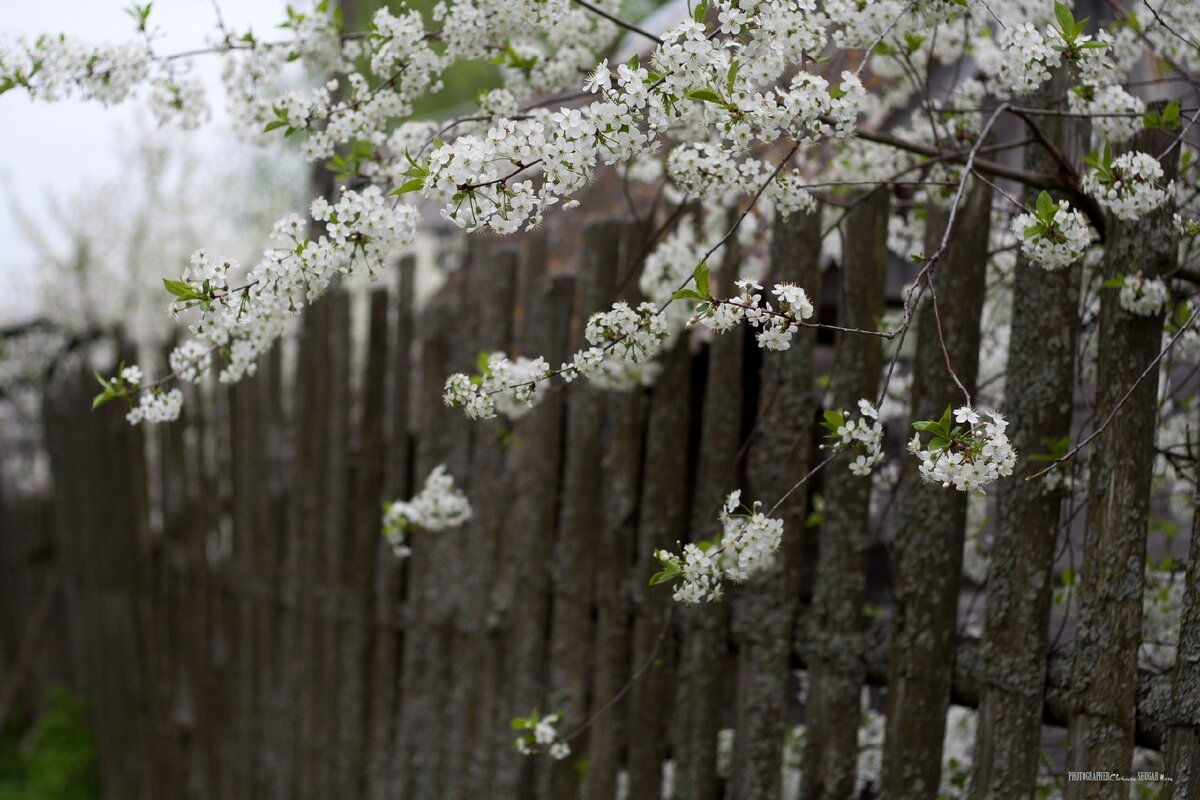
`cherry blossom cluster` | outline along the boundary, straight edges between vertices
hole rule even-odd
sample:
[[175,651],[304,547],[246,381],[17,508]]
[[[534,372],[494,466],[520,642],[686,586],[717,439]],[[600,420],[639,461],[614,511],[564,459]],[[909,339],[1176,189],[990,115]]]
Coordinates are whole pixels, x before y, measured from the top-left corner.
[[[998,479],[1012,474],[1017,455],[1005,433],[1008,423],[997,411],[987,412],[988,419],[984,421],[970,405],[953,410],[954,426],[951,422],[951,412],[948,407],[940,420],[926,420],[912,423],[917,432],[907,448],[920,459],[920,474],[925,483],[938,483],[947,488],[951,486],[962,492],[983,493],[985,487]],[[928,433],[932,436],[928,443],[922,443],[921,433]]]
[[454,528],[470,520],[473,512],[465,493],[455,487],[454,478],[449,474],[445,465],[439,465],[428,475],[421,491],[410,500],[385,503],[382,521],[383,534],[397,556],[402,558],[412,554],[407,542],[407,531],[413,527],[431,531]]
[[[308,134],[302,145],[302,153],[311,161],[333,156],[336,144],[352,141],[368,142],[378,147],[387,139],[387,120],[411,116],[413,99],[429,91],[436,91],[442,85],[438,75],[445,65],[444,57],[437,55],[428,40],[420,12],[413,9],[397,16],[384,7],[374,15],[370,57],[371,72],[378,78],[373,82],[363,73],[350,71],[343,85],[334,79],[309,92],[293,91],[279,97],[259,101],[270,108],[256,108],[256,119],[266,120],[264,130],[284,129],[287,134],[303,130]],[[344,90],[341,100],[334,101],[333,93]]]
[[18,87],[24,88],[36,99],[54,101],[71,98],[97,101],[106,106],[123,102],[136,94],[143,84],[150,83],[150,107],[159,124],[170,124],[185,130],[196,128],[210,117],[210,113],[202,84],[197,79],[186,74],[187,69],[168,61],[155,60],[147,45],[135,42],[118,44],[86,43],[72,37],[45,35],[32,41],[22,38],[0,43],[0,93]]
[[308,232],[309,226],[297,215],[290,215],[277,222],[263,260],[248,271],[240,288],[230,288],[230,273],[240,270],[235,260],[213,260],[202,250],[196,252],[179,280],[164,280],[167,290],[175,299],[170,308],[178,315],[187,317],[196,340],[180,346],[170,357],[172,368],[187,380],[196,381],[209,369],[211,349],[218,351],[224,363],[218,375],[220,382],[232,383],[255,373],[257,360],[285,332],[300,310],[322,296],[337,277],[381,268],[389,255],[412,240],[417,218],[415,207],[391,203],[377,186],[369,186],[361,191],[345,190],[335,204],[318,197],[311,205],[312,220],[324,224],[324,232],[315,240]]
[[652,380],[657,371],[648,368],[669,334],[666,322],[656,304],[644,301],[635,310],[624,302],[616,302],[609,311],[593,314],[586,325],[585,336],[591,347],[575,353],[571,362],[561,365],[560,375],[569,382],[580,376],[613,388],[624,388],[640,376]]
[[1125,275],[1113,282],[1119,281],[1119,303],[1121,308],[1133,315],[1151,317],[1160,314],[1169,302],[1170,294],[1167,285],[1159,278],[1147,278],[1140,272]]
[[188,340],[174,349],[169,355],[169,366],[173,374],[181,380],[191,383],[198,383],[209,370],[211,365],[211,348],[196,340]]
[[179,417],[183,402],[183,393],[178,389],[166,390],[159,385],[144,383],[144,371],[137,365],[126,366],[123,361],[118,367],[116,376],[106,379],[96,373],[95,377],[102,391],[94,397],[92,406],[93,410],[115,399],[123,400],[129,408],[126,419],[132,426],[144,422],[152,424],[175,421]]
[[676,601],[690,604],[719,600],[723,595],[723,580],[739,583],[772,565],[782,539],[783,523],[760,511],[758,501],[751,509],[741,505],[741,490],[736,490],[728,496],[719,517],[723,528],[720,542],[701,541],[682,545],[682,555],[677,555],[666,550],[659,550],[654,554],[663,568],[650,580],[652,585],[676,580],[673,597]]
[[548,753],[553,759],[562,760],[571,754],[570,744],[561,738],[557,728],[562,716],[560,711],[542,716],[535,710],[528,718],[514,718],[511,722],[511,729],[523,732],[514,739],[514,746],[521,754],[529,756],[544,752]]
[[1124,220],[1136,220],[1162,206],[1172,197],[1174,183],[1162,184],[1164,173],[1161,164],[1151,155],[1141,152],[1128,152],[1113,159],[1110,149],[1106,146],[1102,155],[1088,159],[1090,170],[1085,173],[1083,180],[1084,189],[1117,217]]
[[1073,112],[1091,116],[1093,138],[1101,143],[1119,144],[1129,139],[1143,127],[1142,114],[1145,110],[1145,103],[1139,98],[1130,94],[1120,85],[1111,85],[1096,87],[1082,85],[1075,88],[1069,95],[1069,109]]
[[33,98],[51,101],[73,98],[97,101],[105,105],[120,103],[129,98],[148,77],[150,72],[150,58],[143,45],[133,42],[118,44],[96,44],[82,42],[72,37],[45,35],[31,41],[21,38],[6,42],[0,40],[0,91],[23,86]]
[[995,77],[1004,86],[1017,95],[1029,95],[1051,77],[1051,71],[1059,62],[1061,56],[1055,48],[1056,38],[1050,28],[1044,34],[1029,22],[1002,29],[998,38],[999,47],[1006,54],[997,65]]
[[126,417],[130,424],[135,425],[142,423],[161,423],[175,421],[179,417],[183,403],[183,395],[179,389],[162,390],[155,387],[146,389],[139,394],[137,404],[127,413]]
[[695,299],[690,302],[682,298],[668,304],[676,290],[687,283],[696,266],[715,242],[708,240],[713,236],[692,219],[684,221],[662,240],[646,258],[639,279],[639,288],[643,295],[660,306],[664,320],[671,335],[681,332],[694,311]]
[[513,420],[521,418],[542,399],[551,370],[543,358],[530,359],[523,356],[511,361],[502,351],[489,354],[481,354],[478,365],[479,373],[472,377],[464,373],[453,374],[444,383],[443,400],[448,407],[461,407],[468,419],[492,419],[499,413]]
[[1021,243],[1021,250],[1031,262],[1049,271],[1066,268],[1080,259],[1088,247],[1097,237],[1084,215],[1071,207],[1067,201],[1059,200],[1056,204],[1044,190],[1038,197],[1035,207],[1030,211],[1016,215],[1011,222],[1011,229]]
[[776,283],[771,293],[777,298],[778,308],[773,308],[770,302],[762,302],[762,286],[754,281],[745,279],[734,282],[740,294],[728,299],[711,298],[697,310],[698,322],[716,333],[726,333],[743,320],[758,329],[756,340],[759,346],[765,349],[779,351],[788,350],[793,335],[803,321],[813,317],[814,309],[803,289],[792,283]]
[[869,476],[874,467],[883,461],[884,457],[883,447],[884,429],[879,419],[879,412],[871,402],[861,398],[858,402],[859,414],[858,419],[850,417],[841,409],[825,411],[822,425],[827,431],[826,437],[831,443],[821,446],[840,450],[853,447],[857,454],[849,466],[850,472],[857,476]]

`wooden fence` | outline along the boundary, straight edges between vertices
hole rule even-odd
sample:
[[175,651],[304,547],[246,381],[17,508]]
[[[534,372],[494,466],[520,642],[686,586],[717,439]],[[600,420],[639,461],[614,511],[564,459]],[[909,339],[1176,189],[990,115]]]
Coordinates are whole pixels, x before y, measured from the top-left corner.
[[[649,390],[604,394],[582,380],[552,391],[538,408],[514,424],[470,423],[440,401],[447,374],[471,368],[480,350],[541,354],[557,365],[579,344],[586,316],[625,296],[644,245],[641,226],[610,222],[586,230],[576,270],[548,264],[544,245],[472,247],[425,307],[413,310],[413,261],[401,264],[401,291],[373,290],[361,307],[345,292],[335,292],[306,312],[291,362],[279,348],[238,386],[194,386],[183,421],[156,428],[130,428],[114,406],[87,413],[95,386],[84,363],[65,362],[45,391],[44,423],[54,482],[50,495],[0,495],[0,675],[26,708],[43,684],[66,681],[90,699],[107,798],[588,798],[658,798],[667,762],[675,798],[779,798],[788,730],[807,722],[801,785],[806,797],[852,796],[862,685],[887,685],[888,734],[881,786],[891,798],[935,797],[947,703],[988,707],[981,743],[1005,723],[1005,740],[987,750],[978,797],[1028,796],[1036,772],[1042,722],[1102,729],[1119,762],[1120,742],[1172,747],[1176,797],[1194,797],[1198,715],[1196,549],[1177,674],[1136,674],[1136,637],[1088,644],[1113,649],[1095,671],[1046,646],[1053,553],[1006,568],[990,591],[1005,603],[1035,591],[1019,623],[1033,631],[1033,654],[1004,649],[1010,619],[997,611],[981,641],[961,636],[958,611],[965,499],[956,492],[919,486],[907,464],[893,560],[878,545],[869,511],[870,481],[851,476],[841,456],[779,506],[787,533],[777,566],[716,604],[679,607],[666,586],[648,587],[656,549],[711,531],[721,498],[735,487],[770,504],[818,462],[819,373],[831,373],[833,401],[844,406],[878,391],[882,343],[874,337],[829,337],[804,328],[788,352],[763,354],[739,332],[671,350]],[[795,281],[808,288],[829,322],[871,328],[884,308],[888,196],[880,191],[853,208],[840,278],[821,277],[818,217],[800,216],[775,224],[770,279]],[[946,341],[963,380],[973,385],[991,192],[981,183],[968,192],[954,239],[936,274]],[[409,497],[434,466],[444,463],[468,493],[476,515],[459,530],[413,533],[411,558],[398,560],[380,538],[381,500]],[[915,413],[938,412],[954,394],[928,303],[915,332]],[[560,710],[574,753],[562,761],[516,754],[508,721],[536,710]],[[1107,340],[1100,360],[1125,364],[1160,332],[1117,320],[1130,341]],[[1126,614],[1100,584],[1084,585],[1084,608],[1097,631]],[[1035,735],[1012,747],[1013,711],[1000,691],[1030,703]],[[1105,448],[1153,448],[1153,438],[1114,426]],[[1120,524],[1129,546],[1145,548],[1145,512]],[[808,526],[810,496],[826,499],[822,524]],[[718,758],[720,730],[735,731],[729,764]],[[1149,470],[1142,456],[1111,461],[1112,469]],[[1000,522],[999,552],[1024,540]],[[883,620],[863,612],[882,597],[892,608]],[[799,669],[808,670],[808,703],[797,701]],[[1118,415],[1145,414],[1154,390]],[[734,252],[714,272],[726,283],[738,258]],[[1095,767],[1081,744],[1071,769]],[[891,569],[893,578],[868,584],[867,575]],[[1088,547],[1119,547],[1105,533]],[[929,222],[934,247],[945,217]],[[1107,373],[1117,389],[1132,377]],[[1023,472],[1000,490],[1017,492]]]

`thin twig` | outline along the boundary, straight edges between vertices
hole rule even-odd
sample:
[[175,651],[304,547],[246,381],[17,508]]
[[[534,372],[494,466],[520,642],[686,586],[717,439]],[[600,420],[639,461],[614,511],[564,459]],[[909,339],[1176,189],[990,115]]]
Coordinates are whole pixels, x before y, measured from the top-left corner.
[[1055,469],[1058,465],[1071,459],[1083,449],[1109,426],[1140,384],[1156,367],[1159,363],[1171,350],[1179,339],[1200,316],[1200,305],[1195,310],[1189,318],[1176,332],[1165,346],[1146,367],[1120,399],[1112,410],[1099,426],[1090,434],[1066,453],[1039,471],[1029,476],[1024,480],[1033,480]]

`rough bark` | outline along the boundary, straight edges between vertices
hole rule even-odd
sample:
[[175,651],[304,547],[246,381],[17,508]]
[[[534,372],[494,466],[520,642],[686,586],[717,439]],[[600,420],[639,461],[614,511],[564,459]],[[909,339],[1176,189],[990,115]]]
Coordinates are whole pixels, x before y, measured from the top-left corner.
[[[112,404],[83,419],[78,410],[87,408],[96,385],[83,364],[62,370],[46,400],[44,415],[57,501],[55,508],[55,549],[63,556],[64,615],[70,627],[72,671],[80,680],[79,688],[89,698],[101,780],[109,794],[132,800],[155,797],[155,772],[162,754],[150,714],[153,670],[139,632],[149,623],[148,528],[138,488],[145,485],[142,429],[129,427],[118,404]],[[147,753],[147,758],[130,758],[130,753]]]
[[[371,700],[368,704],[367,760],[365,797],[369,800],[386,800],[390,789],[390,765],[402,687],[397,685],[402,676],[399,669],[403,640],[399,617],[402,565],[383,539],[378,538],[374,594],[370,606],[374,627],[369,683]],[[400,280],[392,328],[387,387],[387,470],[384,476],[386,491],[382,500],[391,501],[411,496],[410,460],[411,456],[411,439],[409,424],[415,259],[410,255],[400,259]]]
[[[514,434],[520,443],[510,462],[513,478],[511,500],[504,518],[504,533],[492,603],[495,613],[504,620],[511,639],[502,658],[506,679],[495,728],[508,733],[510,719],[527,716],[536,708],[544,708],[551,571],[561,477],[564,400],[562,392],[551,391],[537,409],[514,425]],[[538,323],[522,325],[520,352],[542,353],[552,365],[566,359],[571,300],[575,293],[574,275],[544,275],[533,282],[529,297],[530,318]],[[519,799],[533,796],[532,760],[515,756],[510,737],[497,744],[493,791],[498,796]]]
[[[1047,449],[1044,441],[1069,436],[1073,404],[1081,266],[1050,272],[1021,256],[1016,263],[1011,310],[1011,327],[1004,410],[1010,422],[1010,438],[1019,455],[1013,476],[999,488],[999,521],[991,552],[983,651],[986,673],[971,794],[978,799],[1027,797],[1034,793],[1041,750],[1041,711],[1053,584],[1053,570],[1063,493],[1048,490],[1046,482],[1025,480],[1044,465],[1028,458]],[[1047,115],[1035,121],[1048,140],[1075,165],[1080,163],[1088,141],[1087,120]],[[1064,106],[1069,75],[1061,68],[1042,96],[1030,100],[1049,107]],[[1033,171],[1057,169],[1057,161],[1044,147],[1035,144],[1026,148],[1025,166]],[[1024,201],[1032,207],[1038,193],[1027,190]]]
[[665,586],[648,587],[646,581],[658,567],[653,551],[673,547],[687,533],[688,447],[691,411],[691,356],[685,339],[663,356],[663,369],[650,395],[643,471],[642,499],[639,513],[637,551],[632,587],[635,610],[631,648],[631,671],[644,670],[630,689],[628,770],[630,798],[656,798],[661,796],[662,766],[668,752],[666,720],[673,714],[672,666],[674,661],[670,631],[672,607],[671,592]]
[[[1173,716],[1171,701],[1171,678],[1169,674],[1139,671],[1137,678],[1137,713],[1135,741],[1138,746],[1157,749],[1162,747]],[[965,637],[958,639],[949,697],[954,704],[966,707],[978,707],[984,686],[984,673],[980,640]],[[1046,662],[1044,701],[1040,714],[1044,724],[1061,728],[1067,726],[1071,708],[1069,689],[1072,653],[1051,653]],[[866,681],[872,686],[887,687],[889,679],[889,648],[890,624],[884,620],[872,620],[864,630]],[[797,647],[797,667],[806,667],[815,655],[815,642],[799,641]]]
[[[598,537],[604,526],[603,510],[597,501],[596,488],[602,484],[602,460],[606,433],[602,423],[605,405],[605,394],[587,381],[574,381],[568,389],[564,443],[563,482],[552,579],[552,606],[548,711],[561,712],[564,727],[579,725],[588,715],[588,675],[592,658],[593,621],[592,608]],[[579,291],[576,325],[581,332],[592,313],[608,308],[614,288],[623,227],[617,223],[603,223],[586,231],[579,275]],[[576,790],[578,753],[586,751],[586,734],[574,743],[577,753],[552,765],[547,771],[549,780],[540,787],[541,798],[572,798]]]
[[1199,486],[1191,533],[1189,562],[1182,605],[1183,611],[1170,699],[1171,718],[1164,742],[1165,771],[1174,781],[1166,786],[1168,800],[1192,800],[1200,796],[1200,488]]
[[[397,790],[405,797],[441,797],[441,785],[446,776],[441,762],[446,751],[455,745],[443,710],[452,687],[454,609],[445,592],[456,576],[454,531],[424,532],[417,529],[409,538],[412,554],[405,565],[408,578],[402,615],[405,632],[402,685],[405,691],[397,727],[397,768],[402,770]],[[447,372],[473,369],[474,330],[461,326],[462,270],[454,273],[423,310],[418,328],[421,346],[416,410],[419,431],[414,476],[418,487],[436,465],[444,463],[451,474],[461,481],[469,463],[469,430],[459,410],[446,408],[440,397]]]
[[[1117,411],[1120,400],[1162,346],[1162,313],[1142,318],[1120,309],[1117,290],[1104,290],[1101,295],[1095,419],[1103,420],[1116,411],[1111,423],[1091,444],[1085,548],[1079,595],[1079,622],[1072,679],[1074,706],[1069,735],[1068,770],[1129,772],[1132,761],[1138,647],[1140,643],[1147,532],[1157,410],[1157,379],[1144,380]],[[1172,223],[1173,203],[1169,204],[1133,223],[1109,218],[1103,268],[1104,278],[1139,269],[1148,279],[1167,273],[1175,264],[1178,238]],[[1122,791],[1117,783],[1075,781],[1066,785],[1069,799],[1117,797]],[[1175,136],[1170,131],[1144,131],[1131,142],[1132,149],[1160,153]],[[1176,175],[1177,149],[1163,165],[1167,181]]]
[[[800,546],[807,508],[807,486],[794,493],[774,514],[784,523],[784,539],[773,568],[730,595],[733,633],[738,646],[738,677],[731,796],[742,800],[778,798],[781,788],[781,766],[788,705],[793,692],[788,667],[798,610]],[[747,461],[747,480],[751,495],[769,507],[808,471],[815,405],[813,373],[814,328],[803,328],[794,335],[790,349],[779,353],[764,352],[759,377],[758,412]],[[792,282],[804,288],[814,306],[820,305],[820,216],[818,212],[776,219],[772,236],[770,282]]]
[[[728,633],[729,617],[728,604],[722,602],[680,607],[677,612],[680,641],[677,706],[675,721],[678,738],[676,756],[676,781],[696,800],[716,800],[722,790],[717,775],[717,735],[722,723],[723,693],[726,684],[722,679],[729,662]],[[742,441],[744,328],[740,327],[713,339],[709,346],[700,427],[702,431],[689,524],[694,539],[709,539],[719,529],[718,514],[727,494],[737,488],[739,452]],[[714,270],[713,291],[732,293],[735,259],[730,250],[719,271]]]
[[[967,497],[951,489],[922,485],[914,459],[906,459],[901,488],[900,526],[895,541],[894,613],[881,788],[889,800],[925,800],[937,791],[952,666]],[[980,316],[982,307],[992,192],[985,183],[972,179],[956,216],[948,247],[933,273],[946,354],[963,385],[973,391],[977,372]],[[912,396],[913,419],[939,418],[947,406],[965,402],[947,367],[932,297],[927,290],[917,314],[917,339]],[[926,253],[937,251],[951,209],[932,205],[928,207]]]
[[373,729],[379,724],[371,717],[391,713],[390,704],[379,702],[391,695],[377,696],[372,677],[376,649],[387,645],[394,632],[374,623],[374,596],[378,586],[377,571],[391,569],[394,556],[381,552],[381,519],[380,504],[384,481],[385,450],[386,381],[389,355],[388,340],[388,292],[380,288],[370,293],[365,368],[361,387],[353,457],[352,519],[348,536],[343,537],[348,546],[340,579],[344,594],[344,635],[340,664],[339,707],[337,747],[345,752],[346,762],[338,777],[338,796],[359,798],[365,795],[370,758],[378,743],[372,740]]
[[[478,797],[489,791],[497,740],[508,736],[508,730],[494,727],[497,697],[504,677],[501,667],[505,633],[490,604],[503,526],[503,512],[510,498],[511,476],[508,466],[512,451],[511,439],[506,439],[511,422],[500,418],[475,426],[469,483],[474,516],[456,538],[460,545],[459,558],[464,573],[460,581],[459,637],[463,652],[455,668],[472,677],[462,682],[464,730],[460,762],[451,766],[452,781],[445,797]],[[512,348],[514,310],[519,260],[513,251],[480,256],[472,265],[469,300],[473,314],[478,320],[478,336],[481,349],[488,352],[510,352]]]
[[[641,477],[643,432],[642,392],[636,389],[628,392],[609,392],[604,402],[605,447],[601,467],[604,478],[600,489],[603,523],[597,547],[594,594],[596,614],[591,687],[593,713],[588,742],[588,764],[583,795],[589,800],[610,800],[616,796],[620,760],[626,737],[624,721],[627,710],[624,700],[612,702],[624,688],[630,676],[630,582],[638,580],[633,568]],[[624,228],[616,272],[617,276],[642,267],[633,261],[640,250],[640,230],[634,225]],[[626,293],[625,300],[635,307],[639,299]]]
[[[820,540],[810,638],[817,643],[817,655],[809,667],[802,797],[823,799],[851,797],[855,783],[860,696],[864,678],[862,609],[866,601],[865,554],[871,543],[869,530],[871,479],[853,475],[848,467],[857,454],[850,450],[837,455],[825,469],[823,491],[825,509],[819,531]],[[847,215],[838,322],[843,327],[873,329],[884,310],[887,226],[890,204],[887,189],[878,189]],[[856,416],[858,399],[877,400],[883,348],[879,338],[853,334],[839,334],[833,372],[833,406]]]

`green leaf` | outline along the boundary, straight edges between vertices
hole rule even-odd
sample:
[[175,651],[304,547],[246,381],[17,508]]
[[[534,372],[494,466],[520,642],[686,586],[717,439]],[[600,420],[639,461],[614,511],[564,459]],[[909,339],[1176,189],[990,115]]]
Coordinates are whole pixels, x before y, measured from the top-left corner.
[[420,190],[424,188],[424,178],[413,178],[391,192],[392,195],[399,195]]
[[933,432],[939,429],[939,423],[931,420],[914,421],[912,424],[913,429],[919,432]]
[[703,301],[707,300],[708,297],[694,290],[685,288],[675,291],[670,298],[672,300],[680,300],[689,299]]
[[649,583],[650,586],[658,585],[673,580],[678,574],[677,570],[673,572],[665,569],[656,573],[650,578]]
[[105,390],[97,395],[93,398],[92,407],[93,411],[114,399],[124,396],[124,392],[116,390],[112,385],[106,385]]
[[1068,41],[1074,40],[1075,20],[1071,10],[1064,3],[1055,1],[1054,10],[1055,16],[1062,33],[1068,38]]
[[1124,285],[1124,275],[1119,275],[1112,278],[1106,279],[1102,284],[1102,288],[1122,288]]
[[939,426],[945,438],[950,438],[950,423],[952,410],[950,405],[948,405],[939,422]]
[[844,412],[840,409],[827,409],[823,411],[823,416],[825,424],[829,426],[831,430],[835,431],[844,424]]
[[693,12],[693,18],[695,22],[703,24],[707,15],[708,5],[707,0],[701,0],[696,6]]
[[202,299],[202,295],[198,294],[192,286],[186,282],[173,280],[163,278],[163,284],[167,291],[179,301],[184,301]]
[[1036,202],[1036,209],[1039,216],[1043,218],[1047,216],[1052,218],[1057,211],[1057,206],[1047,191],[1041,191]]
[[935,437],[929,442],[928,449],[931,452],[939,451],[948,448],[950,443],[946,439],[939,437]]
[[1160,118],[1163,125],[1167,127],[1175,127],[1179,121],[1180,113],[1180,103],[1176,100],[1172,100],[1165,107],[1161,113]]
[[871,52],[875,55],[880,56],[887,56],[891,55],[896,51],[886,42],[881,40],[873,47]]
[[711,296],[709,290],[709,268],[705,262],[702,262],[694,268],[693,276],[697,289],[706,299]]
[[716,92],[709,88],[688,90],[685,94],[687,97],[705,102],[709,102],[717,104],[723,104],[724,102]]
[[911,54],[918,50],[925,39],[925,37],[916,35],[910,32],[906,32],[904,35],[904,41],[908,53]]

